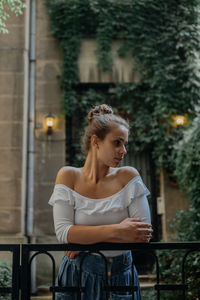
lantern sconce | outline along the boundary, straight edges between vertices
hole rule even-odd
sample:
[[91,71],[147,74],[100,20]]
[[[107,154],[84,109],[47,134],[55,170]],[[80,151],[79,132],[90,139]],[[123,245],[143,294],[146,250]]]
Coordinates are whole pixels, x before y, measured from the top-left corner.
[[172,115],[173,126],[177,128],[177,127],[181,127],[186,125],[188,122],[187,117],[183,115],[174,115],[173,117]]
[[49,113],[45,118],[46,135],[47,134],[49,136],[51,136],[53,133],[55,125],[55,116],[53,114]]

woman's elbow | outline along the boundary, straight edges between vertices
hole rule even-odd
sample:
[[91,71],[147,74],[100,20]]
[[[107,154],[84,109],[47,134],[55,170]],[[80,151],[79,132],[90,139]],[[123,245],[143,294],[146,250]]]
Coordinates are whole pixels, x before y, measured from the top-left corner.
[[67,237],[69,228],[65,226],[63,227],[65,228],[60,228],[60,227],[55,229],[57,239],[59,243],[63,244],[68,243]]

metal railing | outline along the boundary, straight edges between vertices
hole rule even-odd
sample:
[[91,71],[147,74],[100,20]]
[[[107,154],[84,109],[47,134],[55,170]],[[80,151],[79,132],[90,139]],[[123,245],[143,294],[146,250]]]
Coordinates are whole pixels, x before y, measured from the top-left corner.
[[[40,254],[45,254],[50,258],[52,265],[52,281],[50,289],[52,293],[52,299],[55,300],[55,293],[58,292],[72,291],[76,293],[79,300],[84,292],[84,287],[81,283],[81,268],[78,285],[75,287],[60,287],[55,285],[56,271],[56,265],[54,257],[50,252],[67,251],[65,250],[78,251],[85,251],[86,254],[83,259],[87,256],[87,253],[98,253],[105,258],[101,252],[104,250],[132,250],[134,254],[144,252],[153,256],[155,261],[156,271],[156,283],[154,287],[157,293],[157,299],[160,300],[160,292],[164,290],[173,291],[177,290],[182,291],[182,299],[185,300],[187,287],[186,282],[186,273],[185,268],[188,255],[193,252],[200,250],[200,242],[190,242],[168,243],[162,243],[154,242],[146,244],[139,243],[127,244],[103,243],[91,245],[67,244],[23,244],[21,250],[21,266],[20,263],[20,245],[0,245],[0,251],[11,251],[13,254],[12,279],[12,287],[6,288],[0,288],[0,294],[6,294],[10,293],[12,296],[12,300],[30,300],[31,281],[30,278],[32,260]],[[160,281],[160,271],[159,260],[154,250],[179,250],[185,250],[182,260],[182,275],[181,284],[162,284]],[[112,286],[108,285],[107,276],[104,289],[106,290],[106,300],[109,300],[109,291],[130,291],[133,300],[134,300],[134,292],[138,287],[133,285],[128,287],[120,286]],[[107,267],[107,263],[105,259],[105,271]],[[21,279],[19,282],[19,276]]]
[[12,296],[12,300],[17,300],[19,299],[20,281],[20,245],[14,245],[16,244],[8,245],[1,244],[0,247],[0,251],[5,252],[11,252],[12,256],[12,286],[8,287],[0,286],[0,295],[3,294],[11,294]]

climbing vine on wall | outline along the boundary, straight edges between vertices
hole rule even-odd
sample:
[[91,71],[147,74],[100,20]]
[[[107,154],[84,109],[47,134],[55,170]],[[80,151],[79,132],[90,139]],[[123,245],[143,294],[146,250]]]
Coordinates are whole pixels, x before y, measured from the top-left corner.
[[95,90],[89,91],[82,96],[78,91],[79,77],[77,63],[82,40],[86,38],[94,38],[97,43],[96,55],[99,69],[104,72],[111,71],[113,66],[112,53],[112,41],[117,39],[121,42],[118,51],[118,56],[123,57],[128,53],[132,53],[132,61],[135,71],[139,72],[141,80],[137,83],[117,83],[108,89],[108,94],[104,99],[109,99],[118,111],[129,118],[132,126],[131,142],[135,152],[150,148],[158,166],[163,166],[172,172],[174,167],[173,158],[174,145],[182,138],[182,128],[173,128],[170,116],[178,114],[187,115],[189,122],[195,115],[195,107],[199,102],[200,84],[197,63],[200,48],[199,41],[199,22],[198,17],[199,1],[195,0],[172,1],[158,0],[120,0],[116,1],[108,0],[47,0],[47,5],[51,20],[53,34],[60,42],[63,49],[63,73],[61,83],[63,91],[63,103],[67,115],[80,114],[85,114],[92,105],[97,103],[98,95]]
[[26,8],[26,4],[22,2],[24,1],[18,0],[0,0],[0,34],[2,33],[6,34],[9,32],[7,26],[6,22],[10,16],[10,13],[14,13],[16,16],[24,14],[23,13],[23,9]]
[[[182,242],[189,241],[200,241],[200,235],[200,188],[199,184],[200,176],[200,115],[197,111],[197,116],[185,131],[183,137],[176,146],[176,154],[174,160],[176,167],[176,176],[183,193],[187,196],[188,200],[187,202],[189,207],[188,210],[181,210],[177,211],[176,216],[171,225],[175,234],[174,238],[178,241]],[[183,256],[185,252],[168,250],[160,252],[159,259],[161,275],[161,281],[166,282],[175,282],[181,284],[181,277],[182,273],[181,266]],[[200,292],[200,256],[198,251],[194,252],[191,252],[187,258],[186,269],[185,273],[187,274],[186,285],[187,283],[187,299],[191,300],[198,299]],[[180,300],[182,299],[182,294],[167,293],[163,299],[171,300],[175,299]]]

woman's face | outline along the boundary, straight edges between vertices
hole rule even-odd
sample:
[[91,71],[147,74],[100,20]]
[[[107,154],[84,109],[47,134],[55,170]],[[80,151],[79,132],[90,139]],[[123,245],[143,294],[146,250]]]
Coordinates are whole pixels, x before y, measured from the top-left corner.
[[112,128],[109,133],[105,136],[104,140],[99,140],[98,138],[98,153],[97,151],[98,158],[102,163],[110,167],[117,167],[122,160],[124,156],[127,152],[126,151],[126,145],[128,142],[128,129],[126,128],[122,125],[113,125]]

